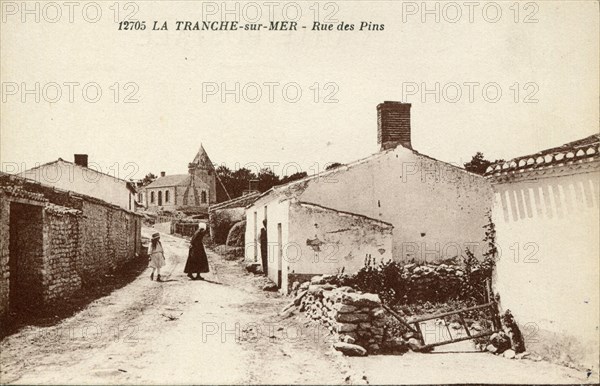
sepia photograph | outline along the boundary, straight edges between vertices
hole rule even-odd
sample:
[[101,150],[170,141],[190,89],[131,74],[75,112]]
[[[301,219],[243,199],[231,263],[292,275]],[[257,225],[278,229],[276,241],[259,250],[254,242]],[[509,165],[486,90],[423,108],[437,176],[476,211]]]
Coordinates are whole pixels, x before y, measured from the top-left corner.
[[600,2],[596,0],[417,0],[0,0],[0,384],[50,385],[276,385],[600,384]]

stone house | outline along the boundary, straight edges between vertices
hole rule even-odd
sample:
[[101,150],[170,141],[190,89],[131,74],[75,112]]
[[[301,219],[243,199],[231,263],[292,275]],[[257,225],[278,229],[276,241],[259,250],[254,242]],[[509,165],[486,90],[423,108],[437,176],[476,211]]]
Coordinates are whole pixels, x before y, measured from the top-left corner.
[[79,290],[84,284],[101,279],[103,275],[117,269],[140,253],[141,247],[141,216],[116,205],[85,195],[48,186],[13,175],[0,172],[0,318],[15,313],[26,313],[29,307],[45,304],[59,305]]
[[467,247],[480,257],[483,253],[484,225],[488,223],[491,200],[491,188],[484,178],[415,151],[411,144],[410,104],[395,102],[385,102],[377,106],[377,140],[381,147],[379,152],[360,160],[284,185],[273,187],[246,209],[247,224],[245,237],[247,261],[260,261],[259,237],[263,219],[267,219],[268,257],[268,276],[286,291],[288,286],[298,279],[302,280],[316,274],[334,274],[343,269],[348,273],[355,272],[363,266],[367,255],[378,261],[392,259],[399,261],[437,261],[461,256]]
[[187,174],[169,175],[162,171],[159,178],[141,189],[138,198],[147,209],[153,211],[180,211],[190,215],[207,215],[209,206],[218,202],[217,193],[218,193],[216,172],[213,164],[202,145],[197,154],[189,164]]
[[507,162],[493,165],[487,169],[486,176],[493,186],[494,198],[492,215],[496,228],[496,242],[500,255],[496,265],[495,289],[500,295],[500,304],[503,309],[510,309],[523,330],[528,350],[559,361],[574,361],[598,368],[599,326],[599,302],[600,210],[599,203],[600,159],[599,155],[600,135],[596,134],[558,147],[515,158]]
[[88,155],[84,154],[74,154],[74,163],[61,159],[40,165],[22,172],[17,175],[37,181],[43,184],[97,198],[106,202],[117,205],[126,210],[135,211],[136,207],[136,191],[135,184],[133,183],[102,172],[88,164]]

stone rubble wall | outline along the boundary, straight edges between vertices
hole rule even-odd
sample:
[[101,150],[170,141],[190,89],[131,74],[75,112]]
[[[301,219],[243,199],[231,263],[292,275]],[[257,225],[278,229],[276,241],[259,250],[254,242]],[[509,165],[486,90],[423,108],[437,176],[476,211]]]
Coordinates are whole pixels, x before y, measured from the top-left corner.
[[[31,277],[40,277],[27,290],[41,293],[40,301],[46,304],[57,304],[69,298],[84,286],[103,279],[104,275],[118,269],[141,253],[141,216],[95,198],[46,186],[35,182],[0,173],[0,317],[7,316],[10,306],[10,280],[16,280],[16,276],[11,276],[10,267],[11,203],[17,203],[30,207],[37,206],[44,213],[38,218],[27,219],[39,223],[39,233],[35,232],[30,236],[32,240],[42,239],[39,258],[26,263],[25,268]],[[25,283],[21,280],[19,288]]]
[[10,209],[8,198],[1,189],[0,191],[0,316],[8,309],[9,301],[9,278],[10,274],[9,269],[9,242],[8,244],[10,230],[9,225],[10,214],[9,207]]
[[43,285],[43,299],[47,302],[52,302],[58,299],[69,297],[80,288],[82,283],[80,275],[78,273],[78,265],[80,258],[80,226],[78,216],[72,215],[63,215],[46,211],[44,225],[44,251],[43,277],[42,281]]
[[383,341],[385,311],[382,307],[381,300],[377,294],[355,292],[351,287],[336,287],[330,284],[319,284],[318,279],[309,284],[307,282],[300,286],[298,293],[299,297],[305,291],[299,306],[300,311],[305,312],[306,316],[320,323],[324,326],[342,342],[362,346],[368,354],[376,354],[380,352],[380,348]]

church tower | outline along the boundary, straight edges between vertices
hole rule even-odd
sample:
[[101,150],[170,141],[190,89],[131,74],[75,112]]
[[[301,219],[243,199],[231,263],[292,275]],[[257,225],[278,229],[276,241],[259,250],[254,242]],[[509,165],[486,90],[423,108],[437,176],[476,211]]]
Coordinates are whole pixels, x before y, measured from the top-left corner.
[[203,146],[201,145],[199,150],[192,162],[188,163],[188,171],[190,178],[188,188],[184,195],[186,203],[183,205],[192,206],[206,207],[217,202],[216,191],[216,175],[214,167]]

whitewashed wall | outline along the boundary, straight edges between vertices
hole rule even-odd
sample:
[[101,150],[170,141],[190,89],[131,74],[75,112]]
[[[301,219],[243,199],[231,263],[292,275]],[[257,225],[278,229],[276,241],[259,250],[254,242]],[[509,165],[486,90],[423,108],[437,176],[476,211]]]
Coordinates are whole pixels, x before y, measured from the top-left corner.
[[355,213],[394,224],[393,257],[398,260],[434,261],[453,257],[470,247],[479,257],[483,251],[484,225],[488,223],[486,215],[491,209],[492,194],[490,185],[483,177],[469,173],[457,167],[417,154],[400,146],[395,149],[353,166],[342,167],[310,184],[298,198],[303,201],[312,202],[339,210]]
[[528,350],[537,351],[550,357],[571,355],[576,362],[598,364],[599,308],[599,222],[599,188],[600,171],[590,173],[560,176],[494,185],[495,192],[493,219],[496,225],[497,240],[501,253],[496,272],[495,289],[501,296],[501,307],[512,311],[523,330]]

